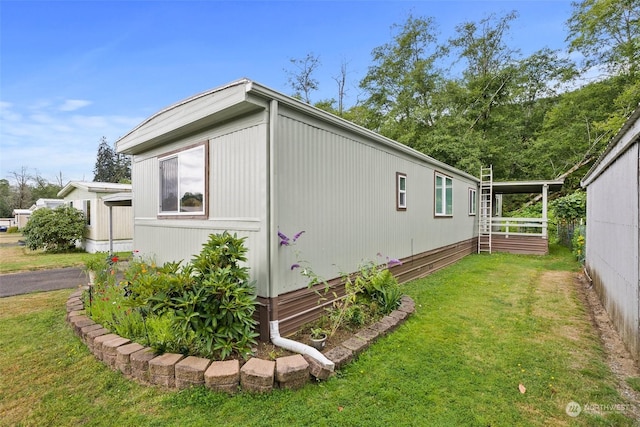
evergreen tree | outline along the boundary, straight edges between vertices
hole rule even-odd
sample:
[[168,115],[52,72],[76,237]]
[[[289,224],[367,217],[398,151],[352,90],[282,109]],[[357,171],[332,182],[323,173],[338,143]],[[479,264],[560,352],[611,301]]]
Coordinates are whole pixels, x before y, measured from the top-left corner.
[[130,181],[131,172],[130,169],[130,159],[124,154],[117,153],[115,149],[111,147],[107,141],[106,137],[102,137],[99,143],[94,171],[94,182],[109,182],[113,183],[126,182]]

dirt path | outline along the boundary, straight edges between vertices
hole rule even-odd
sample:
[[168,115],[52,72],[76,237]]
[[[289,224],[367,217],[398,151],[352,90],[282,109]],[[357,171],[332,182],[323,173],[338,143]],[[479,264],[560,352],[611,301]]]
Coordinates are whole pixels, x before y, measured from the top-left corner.
[[591,318],[592,323],[598,332],[606,353],[606,361],[617,380],[616,388],[621,395],[631,403],[625,406],[626,410],[626,415],[634,417],[640,421],[640,393],[631,388],[625,380],[631,377],[640,377],[640,369],[633,359],[614,327],[606,311],[602,305],[594,289],[584,275],[578,274],[575,280],[576,289],[579,297],[587,308]]

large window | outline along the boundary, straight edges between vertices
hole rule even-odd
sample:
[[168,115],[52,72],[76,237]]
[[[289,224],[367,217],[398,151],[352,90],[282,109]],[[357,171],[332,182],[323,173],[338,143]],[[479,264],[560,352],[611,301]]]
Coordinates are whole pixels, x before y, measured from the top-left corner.
[[473,188],[469,188],[468,195],[469,198],[468,202],[469,212],[468,210],[469,215],[476,215],[477,194],[477,190]]
[[160,178],[160,202],[159,211],[160,215],[198,216],[206,214],[206,173],[207,167],[206,144],[202,144],[195,147],[172,153],[163,157],[159,158]]
[[397,210],[401,211],[405,211],[407,207],[406,192],[406,181],[407,179],[406,174],[400,173],[396,173],[396,185],[397,191],[396,206]]
[[436,172],[435,177],[435,216],[453,216],[453,182],[452,178]]

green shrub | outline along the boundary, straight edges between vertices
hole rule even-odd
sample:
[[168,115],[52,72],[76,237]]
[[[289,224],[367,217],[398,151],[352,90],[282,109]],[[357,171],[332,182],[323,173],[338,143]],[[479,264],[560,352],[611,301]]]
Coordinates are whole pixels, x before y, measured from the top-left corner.
[[575,227],[572,239],[572,251],[574,255],[578,261],[584,264],[586,255],[585,250],[586,239],[585,226],[581,225]]
[[37,210],[32,213],[26,226],[22,229],[25,240],[25,244],[30,250],[43,249],[46,251],[57,252],[65,251],[75,248],[75,242],[83,238],[85,230],[85,218],[83,212],[68,206],[61,206],[55,209],[50,209],[46,208]]
[[12,226],[7,229],[7,233],[19,233],[19,228],[16,226]]
[[212,234],[200,253],[189,263],[181,267],[179,262],[167,263],[158,267],[155,263],[136,260],[131,262],[121,283],[114,283],[115,269],[112,265],[96,278],[99,283],[93,289],[95,303],[89,310],[94,320],[128,338],[141,340],[160,352],[168,351],[224,359],[233,353],[243,356],[249,352],[258,335],[255,331],[256,322],[253,318],[255,307],[255,295],[253,283],[249,282],[248,268],[240,265],[247,260],[244,239],[226,232],[222,234]]
[[381,313],[385,315],[396,309],[399,306],[402,293],[396,278],[392,274],[388,268],[379,266],[371,262],[361,268],[358,280],[361,280],[363,290],[370,300],[375,302]]

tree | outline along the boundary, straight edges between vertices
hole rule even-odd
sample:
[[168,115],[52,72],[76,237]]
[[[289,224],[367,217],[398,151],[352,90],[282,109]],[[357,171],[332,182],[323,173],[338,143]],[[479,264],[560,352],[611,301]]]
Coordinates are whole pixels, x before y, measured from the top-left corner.
[[33,177],[28,171],[27,166],[23,166],[18,170],[11,171],[10,174],[14,179],[15,183],[15,188],[13,200],[13,209],[25,209],[30,207],[33,203],[31,192],[31,188],[29,184]]
[[606,70],[615,75],[623,74],[628,75],[633,75],[637,73],[640,65],[640,0],[584,0],[573,4],[573,12],[567,23],[569,30],[567,40],[570,44],[570,52],[577,51],[585,55],[585,68],[604,66]]
[[295,70],[285,70],[288,76],[288,82],[294,91],[294,96],[301,99],[305,102],[309,104],[311,103],[310,96],[311,92],[317,90],[319,85],[318,81],[313,76],[314,73],[321,64],[318,56],[313,55],[313,53],[309,53],[303,58],[299,59],[291,58],[290,63],[294,66]]
[[46,208],[35,210],[31,215],[27,224],[23,229],[23,233],[27,247],[32,250],[41,249],[54,252],[66,251],[74,247],[76,241],[83,238],[86,225],[85,217],[83,212],[72,207],[68,206],[61,206],[55,209]]
[[6,218],[12,216],[12,209],[10,201],[11,201],[11,189],[9,181],[5,179],[0,179],[0,218]]
[[31,191],[33,200],[37,200],[43,198],[53,199],[57,198],[57,195],[62,188],[62,186],[60,185],[50,183],[36,172],[36,174],[33,178],[35,185],[33,186]]
[[411,15],[403,25],[395,25],[391,28],[397,31],[391,42],[376,48],[372,51],[374,65],[370,66],[359,86],[370,95],[363,105],[371,112],[365,119],[365,126],[414,148],[420,136],[432,126],[437,115],[432,106],[432,99],[441,81],[441,74],[435,65],[444,53],[438,44],[433,18],[415,18]]
[[568,177],[565,181],[568,188],[577,188],[581,177],[586,173],[586,169],[602,151],[613,133],[602,129],[597,125],[608,118],[614,109],[613,105],[614,101],[624,89],[625,77],[613,77],[599,82],[592,83],[574,91],[562,94],[545,115],[544,123],[531,147],[526,160],[531,179],[542,178]]
[[478,23],[472,22],[466,22],[456,26],[457,37],[450,40],[451,46],[459,51],[459,60],[464,60],[467,65],[463,72],[463,84],[468,92],[466,103],[468,105],[467,116],[472,120],[471,127],[479,126],[482,130],[488,126],[491,112],[496,106],[505,103],[510,94],[509,86],[517,72],[514,68],[516,51],[507,46],[504,40],[511,21],[517,18],[518,14],[514,11],[502,17],[496,17],[493,13]]
[[130,181],[130,160],[126,155],[117,153],[115,149],[111,147],[107,141],[106,137],[102,137],[99,143],[94,171],[94,182],[106,182],[115,183]]
[[344,100],[346,93],[347,69],[347,61],[343,59],[341,63],[340,70],[338,75],[332,77],[337,84],[338,92],[338,102],[337,115],[342,117],[344,109]]
[[567,39],[570,43],[570,52],[580,52],[585,56],[584,65],[586,69],[597,67],[603,68],[612,76],[621,77],[624,81],[625,88],[612,103],[614,108],[606,119],[596,124],[600,131],[616,132],[640,102],[640,0],[584,0],[573,4],[573,12],[568,21],[569,33]]

